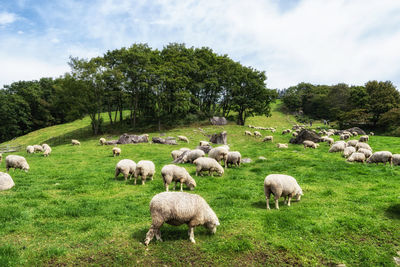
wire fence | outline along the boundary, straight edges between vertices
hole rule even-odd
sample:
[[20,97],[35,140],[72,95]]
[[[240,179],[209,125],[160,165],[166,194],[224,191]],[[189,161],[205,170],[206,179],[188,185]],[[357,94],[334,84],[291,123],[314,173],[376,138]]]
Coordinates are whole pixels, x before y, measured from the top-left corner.
[[16,145],[4,145],[0,146],[0,153],[5,153],[16,152],[20,151],[23,147],[23,145],[19,145],[20,144]]

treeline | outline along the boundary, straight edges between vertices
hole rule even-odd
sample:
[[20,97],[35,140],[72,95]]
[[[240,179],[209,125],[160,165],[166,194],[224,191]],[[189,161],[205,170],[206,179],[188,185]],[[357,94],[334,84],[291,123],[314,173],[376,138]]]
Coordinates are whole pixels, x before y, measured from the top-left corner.
[[[243,65],[230,59],[227,55],[218,55],[209,48],[188,48],[181,44],[172,43],[160,50],[154,49],[145,44],[135,44],[130,47],[108,51],[102,56],[89,59],[70,58],[71,72],[57,79],[43,78],[38,81],[21,81],[5,86],[0,92],[0,114],[4,123],[0,126],[0,142],[4,141],[40,128],[71,121],[86,115],[90,116],[93,133],[97,134],[103,131],[103,120],[99,114],[107,111],[111,124],[129,123],[134,130],[138,125],[155,124],[160,127],[169,126],[182,122],[191,122],[205,119],[215,115],[228,116],[234,112],[237,123],[243,126],[248,116],[270,114],[269,104],[277,96],[277,92],[266,88],[266,73]],[[129,117],[123,117],[123,110],[129,110]]]
[[307,83],[301,83],[297,85],[280,92],[281,97],[284,104],[291,112],[295,112],[304,116],[310,119],[324,119],[330,121],[337,121],[340,127],[345,128],[349,126],[362,126],[371,129],[379,129],[385,131],[392,131],[400,128],[400,93],[390,81],[383,82],[373,81],[369,81],[363,86],[352,86],[342,83],[330,86],[326,85],[315,85]]

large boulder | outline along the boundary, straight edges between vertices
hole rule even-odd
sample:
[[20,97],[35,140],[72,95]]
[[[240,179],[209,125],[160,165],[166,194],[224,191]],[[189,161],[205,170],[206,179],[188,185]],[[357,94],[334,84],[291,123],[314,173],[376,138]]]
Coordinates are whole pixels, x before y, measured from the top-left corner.
[[6,173],[0,172],[0,191],[11,189],[15,184],[13,180],[10,175]]
[[178,145],[176,141],[177,140],[171,139],[166,139],[159,137],[153,137],[152,140],[153,143],[165,144],[170,145]]
[[210,142],[214,143],[215,144],[222,144],[227,145],[227,132],[225,131],[221,132],[223,133],[214,134],[208,137],[210,137]]
[[227,123],[227,121],[225,117],[217,117],[215,116],[211,118],[210,117],[210,121],[212,125],[226,125]]
[[351,133],[356,132],[359,134],[357,135],[366,135],[365,130],[364,132],[361,128],[357,127],[354,127],[344,130],[347,131]]
[[291,139],[290,142],[290,143],[295,144],[303,144],[303,142],[307,140],[315,142],[315,143],[320,142],[322,141],[319,135],[312,131],[305,129],[303,129],[296,137]]

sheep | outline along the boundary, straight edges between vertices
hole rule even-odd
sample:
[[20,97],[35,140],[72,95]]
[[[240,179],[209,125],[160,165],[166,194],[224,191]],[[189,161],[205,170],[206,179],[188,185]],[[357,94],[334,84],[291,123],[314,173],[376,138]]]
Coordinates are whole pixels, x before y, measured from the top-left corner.
[[185,163],[189,162],[190,163],[194,163],[192,162],[198,158],[203,157],[205,156],[205,152],[202,150],[198,149],[194,149],[194,150],[189,151],[186,155],[183,161]]
[[104,138],[100,138],[99,141],[100,145],[105,145],[106,143],[106,139]]
[[196,166],[196,176],[198,176],[200,174],[202,176],[201,172],[204,171],[209,171],[209,175],[212,176],[214,171],[220,175],[218,176],[222,176],[224,174],[224,170],[222,167],[215,159],[211,158],[204,157],[200,157],[193,162]]
[[275,128],[271,128],[271,132],[274,133],[276,132],[276,129]]
[[344,150],[346,146],[346,143],[343,141],[339,141],[341,142],[335,142],[331,147],[329,150],[330,153],[345,151]]
[[297,137],[298,136],[298,132],[293,132],[292,135],[293,137]]
[[207,141],[200,141],[199,144],[199,146],[210,146],[210,143]]
[[356,147],[356,146],[358,142],[358,140],[349,140],[346,144],[347,147],[352,146],[352,147]]
[[330,145],[332,145],[334,143],[334,139],[329,137],[328,136],[325,140],[325,142],[326,142]]
[[263,140],[263,142],[265,142],[269,141],[273,142],[273,136],[265,136]]
[[227,162],[229,150],[224,147],[221,146],[221,147],[214,148],[209,151],[209,157],[214,159],[218,162],[224,161],[224,165],[225,169],[227,166]]
[[124,175],[125,182],[126,181],[128,177],[128,175],[130,180],[135,173],[136,169],[136,163],[133,161],[129,159],[122,159],[124,160],[120,160],[116,165],[115,170],[115,179],[117,180],[118,175],[121,173]]
[[26,152],[29,154],[31,154],[35,152],[35,150],[33,146],[29,145],[26,147]]
[[184,147],[182,148],[179,149],[179,150],[184,152],[185,151],[189,151],[192,149]]
[[119,147],[115,147],[112,149],[113,157],[118,156],[120,156],[121,153],[121,149]]
[[137,177],[140,176],[141,176],[142,180],[142,185],[144,185],[146,180],[147,176],[150,176],[151,180],[153,180],[155,172],[155,166],[153,162],[151,161],[146,160],[142,160],[137,163],[135,173],[134,175],[135,179],[134,183],[136,186]]
[[184,153],[184,151],[178,150],[173,150],[171,153],[171,155],[173,159],[174,160],[175,160]]
[[349,146],[350,147],[346,147],[343,152],[343,156],[346,158],[348,158],[352,153],[356,152],[356,151],[355,147]]
[[196,187],[196,183],[195,181],[186,170],[185,168],[171,164],[167,165],[166,165],[162,168],[161,173],[166,191],[168,192],[169,190],[169,186],[171,182],[175,182],[174,187],[173,185],[173,190],[175,190],[177,182],[180,182],[180,191],[183,191],[183,183],[185,183],[187,187],[191,190],[192,190]]
[[376,164],[380,163],[384,163],[385,166],[388,161],[391,166],[392,164],[392,153],[388,151],[379,151],[374,153],[367,159],[367,163],[376,163]]
[[252,136],[253,134],[249,131],[245,131],[245,135],[247,135]]
[[81,145],[79,141],[75,139],[72,139],[71,142],[72,145],[79,145],[80,146]]
[[144,243],[147,246],[154,237],[155,234],[157,241],[162,241],[161,236],[160,227],[165,223],[176,226],[183,224],[187,224],[189,228],[188,234],[191,242],[195,244],[194,233],[194,229],[196,226],[203,225],[214,234],[216,233],[216,229],[220,224],[218,218],[215,213],[208,204],[201,196],[184,192],[164,192],[158,194],[153,197],[150,203],[150,211],[152,219],[152,223],[150,228],[146,235]]
[[240,166],[241,159],[241,155],[240,152],[236,151],[231,151],[233,152],[228,152],[227,164],[229,168],[229,164],[234,164],[236,166]]
[[288,144],[285,144],[277,143],[277,148],[286,148],[287,149],[288,148]]
[[43,147],[44,147],[44,151],[43,156],[47,157],[48,156],[49,156],[52,151],[51,147],[46,144],[44,144]]
[[340,140],[345,140],[350,138],[350,135],[348,134],[341,134],[340,136]]
[[290,202],[292,197],[296,197],[296,201],[300,201],[301,197],[303,194],[302,190],[296,180],[296,179],[291,176],[280,174],[271,174],[265,177],[264,184],[264,189],[266,200],[266,205],[268,210],[270,209],[269,202],[271,192],[274,196],[276,209],[280,209],[279,208],[278,200],[282,195],[286,204],[286,197],[288,197],[287,205],[290,206]]
[[367,149],[372,151],[372,149],[367,143],[359,142],[358,142],[356,146],[356,149],[359,150],[361,148]]
[[255,131],[254,134],[255,137],[262,137],[262,135],[259,131]]
[[18,168],[25,171],[26,173],[30,169],[29,165],[24,157],[16,155],[8,155],[6,158],[6,169],[8,173],[10,168],[14,168],[14,172],[16,168]]
[[304,148],[311,147],[309,148],[314,148],[314,149],[320,146],[319,145],[319,144],[314,143],[313,141],[306,140],[303,142]]
[[353,137],[354,136],[358,136],[358,133],[356,132],[352,132]]
[[44,149],[43,148],[41,145],[33,145],[34,151],[35,152],[43,152]]
[[7,173],[0,172],[0,191],[6,190],[10,189],[15,186],[15,184],[13,180],[9,174]]
[[368,149],[363,148],[359,148],[357,152],[359,153],[363,153],[364,154],[366,159],[370,157],[372,155],[372,151]]
[[374,132],[370,132],[369,135],[374,136]]
[[189,141],[187,137],[185,136],[178,136],[178,140],[183,141],[187,143],[189,143]]
[[399,165],[400,165],[400,154],[393,154],[392,157],[392,164],[396,166]]
[[368,142],[369,140],[369,136],[367,135],[362,135],[364,136],[360,136],[359,141],[360,142]]
[[347,159],[348,162],[360,162],[364,163],[366,158],[366,157],[363,153],[355,152],[351,154]]

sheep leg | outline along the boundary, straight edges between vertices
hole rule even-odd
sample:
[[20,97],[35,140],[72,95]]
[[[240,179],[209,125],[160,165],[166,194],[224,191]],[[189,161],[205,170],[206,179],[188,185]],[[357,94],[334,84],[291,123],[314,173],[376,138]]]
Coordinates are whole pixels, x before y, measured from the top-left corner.
[[154,176],[154,174],[151,175],[151,180],[153,180]]
[[134,185],[138,184],[137,183],[137,176],[135,174]]
[[169,190],[169,184],[165,183],[165,188],[167,193]]
[[275,195],[274,196],[275,204],[275,208],[278,209],[279,209],[279,196]]
[[180,190],[182,193],[183,189],[183,180],[180,180]]
[[161,233],[160,228],[158,228],[155,233],[156,239],[158,241],[163,242],[162,238],[161,237]]
[[267,197],[266,195],[266,202],[267,210],[270,210],[269,200],[270,198],[270,196],[269,193]]
[[284,199],[284,204],[287,204],[287,196],[285,196]]
[[142,175],[142,185],[144,185],[147,177],[147,173],[146,175]]
[[288,196],[288,201],[287,205],[290,206],[290,204],[292,197],[290,196]]
[[209,176],[213,177],[213,173],[211,168],[209,171]]
[[194,227],[189,225],[189,229],[188,232],[189,238],[192,243],[196,243],[194,237]]

